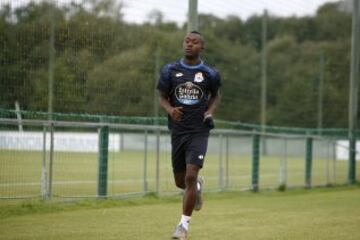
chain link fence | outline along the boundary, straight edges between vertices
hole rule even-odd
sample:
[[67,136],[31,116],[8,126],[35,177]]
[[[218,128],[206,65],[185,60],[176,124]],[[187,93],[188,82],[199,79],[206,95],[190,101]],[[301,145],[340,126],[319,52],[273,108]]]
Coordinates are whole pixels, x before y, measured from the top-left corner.
[[[19,132],[17,119],[2,119],[0,128],[8,130],[0,132],[0,198],[56,198],[119,197],[137,194],[141,195],[150,193],[163,194],[172,194],[179,191],[174,184],[171,165],[170,136],[165,126],[130,124],[59,121],[23,120],[24,131]],[[348,183],[348,166],[347,155],[341,157],[341,152],[349,150],[339,140],[344,138],[333,136],[320,136],[309,134],[262,133],[256,130],[217,129],[211,133],[204,169],[200,172],[206,178],[206,191],[277,189],[285,189],[289,187],[303,187],[326,186]],[[357,173],[359,178],[360,169],[358,165]]]

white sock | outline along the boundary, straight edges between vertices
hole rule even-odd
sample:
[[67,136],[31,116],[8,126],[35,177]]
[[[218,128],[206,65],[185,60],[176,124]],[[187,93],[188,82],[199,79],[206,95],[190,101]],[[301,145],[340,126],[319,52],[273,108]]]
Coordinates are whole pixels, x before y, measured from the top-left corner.
[[188,231],[189,227],[189,223],[190,223],[191,216],[182,215],[181,218],[180,223],[179,221],[179,226],[181,223],[183,227]]

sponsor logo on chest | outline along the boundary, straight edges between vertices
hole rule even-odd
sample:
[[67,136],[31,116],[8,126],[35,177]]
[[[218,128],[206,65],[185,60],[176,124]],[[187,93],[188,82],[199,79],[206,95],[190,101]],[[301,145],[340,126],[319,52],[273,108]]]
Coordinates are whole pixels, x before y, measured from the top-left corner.
[[186,105],[193,105],[199,103],[203,96],[203,92],[200,87],[193,83],[189,81],[188,81],[185,83],[181,84],[176,87],[175,91],[175,95],[178,101]]

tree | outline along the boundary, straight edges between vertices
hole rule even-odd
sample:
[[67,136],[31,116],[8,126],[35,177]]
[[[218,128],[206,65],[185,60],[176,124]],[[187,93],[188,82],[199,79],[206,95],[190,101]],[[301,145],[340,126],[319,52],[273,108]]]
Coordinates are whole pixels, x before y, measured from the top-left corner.
[[86,90],[87,90],[87,112],[104,113],[110,113],[120,115],[148,115],[152,114],[153,94],[154,85],[153,87],[154,70],[153,61],[148,60],[151,56],[151,52],[144,47],[124,52],[107,60],[102,64],[97,66],[90,72]]
[[[181,44],[186,30],[185,26],[179,27],[174,23],[164,21],[161,12],[153,11],[148,22],[143,24],[133,24],[122,21],[122,4],[114,0],[83,0],[64,5],[31,2],[16,9],[5,6],[0,7],[0,91],[0,107],[13,108],[14,101],[18,100],[23,109],[47,111],[47,106],[49,71],[49,52],[52,20],[55,27],[55,51],[54,70],[55,90],[54,100],[55,112],[72,112],[148,116],[153,114],[155,75],[155,53],[160,52],[160,66],[176,60],[182,56]],[[325,57],[323,100],[323,126],[328,127],[346,127],[349,84],[349,71],[351,14],[341,11],[336,3],[322,5],[315,16],[282,18],[268,15],[268,61],[267,116],[268,124],[278,125],[316,127],[319,68],[319,58],[322,53]],[[206,40],[205,62],[218,68],[223,78],[222,95],[222,102],[217,114],[217,118],[236,121],[258,123],[260,111],[260,55],[261,51],[262,15],[255,15],[245,21],[235,16],[220,18],[210,14],[201,14],[199,18],[200,29]]]

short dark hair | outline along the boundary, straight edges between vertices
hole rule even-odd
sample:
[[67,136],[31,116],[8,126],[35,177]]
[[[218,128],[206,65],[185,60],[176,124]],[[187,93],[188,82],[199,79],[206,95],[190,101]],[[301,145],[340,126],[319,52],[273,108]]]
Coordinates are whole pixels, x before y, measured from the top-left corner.
[[192,33],[197,34],[202,36],[202,35],[199,31],[195,30],[193,30],[189,32]]
[[190,34],[191,33],[199,35],[201,40],[203,44],[205,44],[205,40],[203,36],[200,32],[196,30],[193,30],[188,33]]

